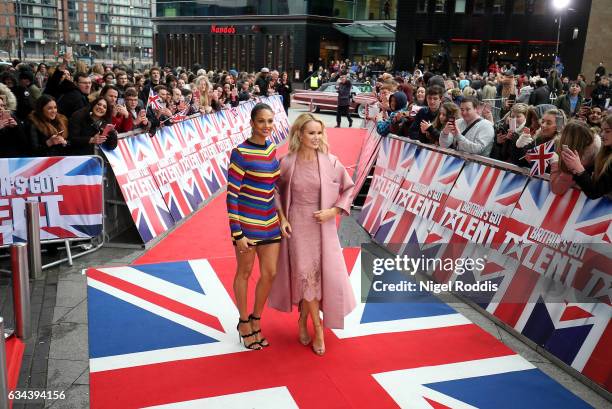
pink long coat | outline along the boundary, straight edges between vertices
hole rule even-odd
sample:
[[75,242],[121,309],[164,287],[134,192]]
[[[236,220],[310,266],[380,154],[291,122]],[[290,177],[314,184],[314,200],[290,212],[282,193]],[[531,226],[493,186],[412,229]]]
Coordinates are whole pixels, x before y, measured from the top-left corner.
[[[322,273],[322,293],[321,308],[324,314],[324,325],[329,328],[344,328],[344,317],[355,308],[356,303],[350,283],[338,236],[335,217],[321,225],[321,236],[322,253],[321,257]],[[321,209],[336,207],[342,209],[344,215],[348,215],[350,211],[351,199],[354,183],[344,167],[335,156],[318,152],[318,159],[321,183]],[[269,306],[284,312],[291,312],[292,308],[291,285],[291,271],[287,238],[283,239],[281,243],[277,272],[269,297]],[[296,162],[297,155],[289,153],[280,160],[280,177],[277,183],[277,203],[282,207],[284,214],[288,216],[291,199],[291,182]]]

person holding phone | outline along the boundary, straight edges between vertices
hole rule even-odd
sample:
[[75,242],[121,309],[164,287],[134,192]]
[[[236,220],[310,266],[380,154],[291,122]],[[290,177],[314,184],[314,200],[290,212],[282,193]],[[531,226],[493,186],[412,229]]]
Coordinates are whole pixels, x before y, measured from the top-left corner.
[[510,163],[511,159],[512,146],[523,132],[529,133],[529,128],[526,127],[527,121],[527,117],[529,110],[529,106],[522,103],[513,104],[511,111],[495,125],[496,138],[491,152],[490,157],[494,159]]
[[128,132],[133,129],[133,122],[126,107],[118,103],[119,90],[113,85],[105,85],[100,92],[100,96],[106,99],[111,115],[111,120],[114,125],[116,130],[120,133]]
[[28,148],[26,142],[24,131],[22,124],[17,118],[12,115],[10,111],[6,109],[6,104],[3,98],[0,98],[0,158],[29,156]]
[[138,93],[132,88],[128,88],[125,92],[124,96],[127,110],[129,114],[132,119],[133,126],[132,130],[137,129],[141,129],[144,131],[148,131],[150,127],[150,124],[147,118],[145,109],[139,107]]
[[555,155],[551,161],[551,176],[550,180],[552,192],[561,196],[576,184],[567,163],[559,159],[568,154],[578,157],[581,165],[585,168],[591,167],[594,164],[595,158],[601,147],[601,140],[599,135],[594,134],[590,128],[583,121],[571,120],[564,128],[556,145]]
[[28,115],[27,129],[27,133],[29,145],[29,150],[36,156],[67,156],[71,154],[70,150],[68,146],[69,130],[68,121],[66,117],[59,113],[55,99],[51,96],[44,94],[36,101],[35,109]]
[[99,97],[93,100],[91,105],[76,112],[70,119],[70,131],[72,143],[73,154],[78,155],[90,155],[95,154],[95,145],[103,145],[108,149],[115,149],[117,146],[117,131],[113,128],[107,127],[107,125],[112,125],[111,112],[107,100],[103,97]]

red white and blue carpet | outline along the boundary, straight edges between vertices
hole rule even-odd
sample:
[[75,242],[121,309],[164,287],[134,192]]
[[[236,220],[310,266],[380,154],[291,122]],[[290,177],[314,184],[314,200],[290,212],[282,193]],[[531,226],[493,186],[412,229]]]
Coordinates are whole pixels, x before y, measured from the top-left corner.
[[[442,302],[362,303],[347,317],[345,330],[326,330],[326,354],[322,358],[297,342],[297,312],[286,314],[268,309],[264,311],[264,331],[272,346],[261,351],[249,351],[240,346],[236,329],[238,313],[231,296],[235,264],[225,216],[224,197],[220,196],[141,258],[138,265],[108,268],[93,268],[88,271],[90,378],[90,408],[263,408],[267,409],[312,408],[357,408],[464,409],[483,408],[498,409],[587,408],[591,407],[490,335]],[[344,253],[356,299],[361,298],[360,255],[359,249],[345,249]],[[345,164],[356,163],[356,154],[354,150],[351,157],[340,157]],[[249,287],[253,290],[258,274],[255,270]]]

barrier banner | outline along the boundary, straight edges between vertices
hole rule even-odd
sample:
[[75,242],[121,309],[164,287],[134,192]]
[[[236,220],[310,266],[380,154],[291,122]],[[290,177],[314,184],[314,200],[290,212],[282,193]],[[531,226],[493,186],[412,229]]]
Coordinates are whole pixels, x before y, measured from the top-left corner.
[[[440,257],[449,258],[474,257],[487,255],[495,243],[500,243],[504,240],[509,217],[520,197],[527,182],[526,176],[472,162],[466,164],[446,200],[442,209],[437,213],[431,226],[426,240],[428,245],[441,244],[436,252]],[[453,271],[438,271],[432,273],[437,282],[444,283],[456,277]],[[480,274],[477,270],[461,274],[460,281],[479,281]]]
[[[216,193],[227,183],[226,175],[231,150],[251,135],[250,113],[257,101],[248,101],[237,107],[189,119],[160,129],[152,136],[145,134],[120,139],[117,148],[111,151],[103,149],[111,165],[141,237],[145,243],[163,233],[180,220],[194,212],[207,198]],[[257,100],[269,104],[275,112],[275,123],[271,138],[276,143],[282,143],[288,135],[288,120],[278,95]]]
[[501,279],[495,302],[486,306],[487,311],[505,322],[583,374],[610,390],[612,386],[609,350],[612,333],[611,319],[612,249],[609,242],[612,236],[612,202],[605,198],[590,200],[579,190],[571,189],[563,195],[554,195],[547,181],[535,179],[530,181],[511,215],[505,237],[496,252],[491,253],[485,272],[495,272]]
[[460,173],[464,163],[463,159],[450,156],[424,148],[420,148],[416,152],[413,165],[402,182],[401,186],[389,210],[386,214],[375,236],[376,241],[385,245],[393,252],[397,254],[407,254],[412,251],[416,251],[427,241],[429,225],[434,218],[442,209],[447,197]]
[[355,185],[352,200],[357,196],[363,185],[377,157],[380,145],[381,137],[376,130],[376,122],[372,121],[368,123],[368,129],[359,157],[354,175]]
[[141,237],[145,243],[164,232],[173,226],[175,222],[164,200],[149,166],[159,162],[159,157],[151,141],[151,137],[147,134],[141,134],[118,140],[117,148],[113,150],[108,150],[101,146],[113,170],[123,196]]
[[102,234],[103,212],[103,166],[101,158],[92,156],[12,158],[0,159],[0,246],[27,241],[25,210],[25,202],[40,202],[40,234],[41,240],[80,238],[90,238]]
[[383,218],[395,196],[401,184],[413,163],[415,152],[417,149],[416,145],[406,143],[397,139],[385,138],[381,142],[377,157],[373,178],[363,207],[358,220],[361,225],[373,236],[378,229]]
[[[459,292],[474,301],[484,309],[606,389],[612,390],[612,366],[609,359],[609,350],[612,337],[612,220],[612,202],[605,198],[590,200],[579,190],[571,189],[564,195],[553,195],[548,180],[528,179],[525,175],[473,162],[464,164],[464,160],[422,147],[416,150],[413,164],[390,202],[374,238],[395,254],[439,260],[484,257],[483,269],[467,268],[462,272],[426,271],[440,283],[462,282],[467,285],[485,282],[496,284],[482,299],[483,290],[474,294]],[[372,183],[369,203],[382,192],[379,183]],[[385,172],[380,169],[376,169],[375,177]],[[378,137],[372,133],[369,144]],[[370,220],[364,215],[362,224]]]

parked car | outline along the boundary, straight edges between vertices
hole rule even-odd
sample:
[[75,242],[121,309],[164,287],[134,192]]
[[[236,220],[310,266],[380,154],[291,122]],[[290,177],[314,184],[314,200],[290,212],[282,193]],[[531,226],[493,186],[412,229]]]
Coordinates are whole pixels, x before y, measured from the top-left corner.
[[[292,97],[292,101],[296,103],[308,106],[311,112],[318,112],[321,110],[330,110],[335,112],[337,109],[337,101],[338,97],[337,88],[337,83],[332,82],[323,84],[316,90],[297,90]],[[365,106],[376,102],[376,97],[371,85],[367,83],[354,83],[352,86],[352,93],[353,97],[350,107],[349,112],[358,114],[360,118],[365,118]]]
[[1,50],[0,51],[0,65],[8,65],[12,66],[12,64],[10,60],[9,54],[7,51]]

